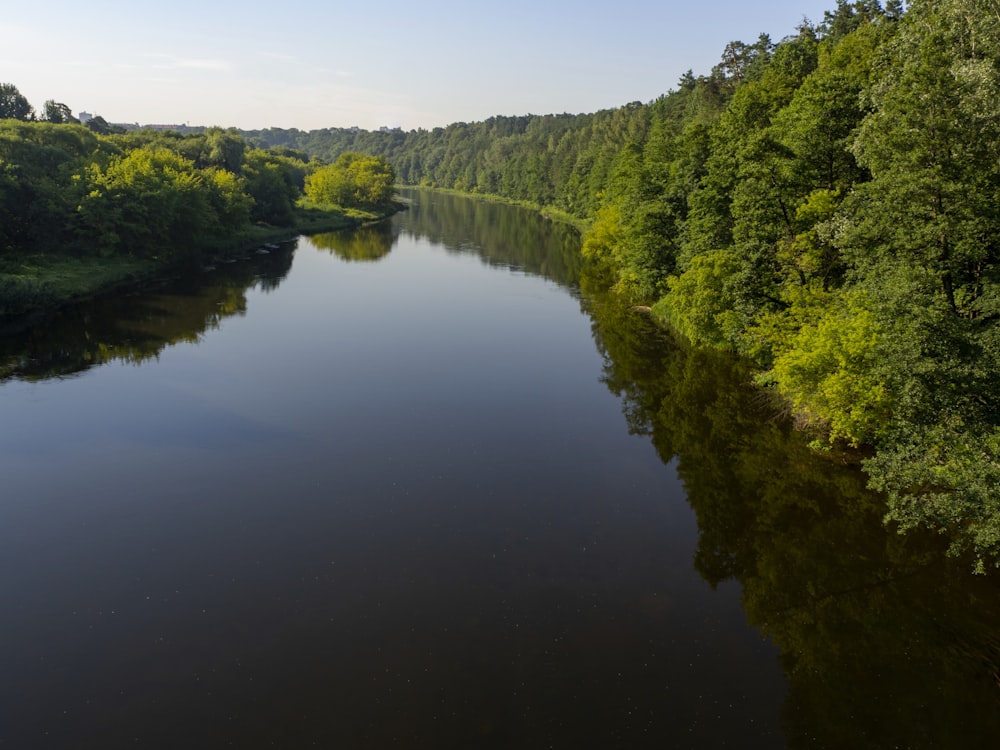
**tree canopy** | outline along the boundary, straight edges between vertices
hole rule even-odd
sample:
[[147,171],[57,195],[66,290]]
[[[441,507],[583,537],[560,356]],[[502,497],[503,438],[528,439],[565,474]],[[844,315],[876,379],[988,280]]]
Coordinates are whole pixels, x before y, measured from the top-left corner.
[[395,172],[384,157],[366,155],[354,152],[345,152],[340,155],[333,164],[319,167],[305,178],[305,196],[318,205],[331,205],[369,210],[384,206],[391,201],[395,193]]
[[33,119],[34,111],[27,99],[20,93],[15,85],[8,83],[0,83],[0,119],[13,119],[25,121]]
[[322,199],[325,208],[383,209],[394,197],[394,174],[383,158],[358,155],[344,156],[331,166],[288,148],[269,150],[253,147],[238,131],[211,127],[192,134],[146,130],[123,132],[71,122],[68,106],[48,101],[45,120],[26,121],[15,118],[0,119],[0,261],[9,256],[42,253],[82,256],[126,256],[164,260],[193,257],[258,223],[282,227],[292,225],[310,173],[342,175],[343,191]]

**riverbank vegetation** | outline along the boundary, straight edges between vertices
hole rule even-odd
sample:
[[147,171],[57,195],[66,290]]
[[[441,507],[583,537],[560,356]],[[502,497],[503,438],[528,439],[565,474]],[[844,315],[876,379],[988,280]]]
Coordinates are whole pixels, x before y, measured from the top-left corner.
[[[183,263],[200,263],[304,231],[329,231],[350,226],[392,212],[394,174],[383,158],[357,156],[368,171],[351,174],[356,195],[327,196],[322,201],[305,201],[307,179],[331,167],[296,150],[253,148],[236,131],[213,128],[186,137],[174,132],[136,131],[102,134],[77,123],[0,119],[0,317],[47,307],[160,273],[164,268]],[[30,108],[6,108],[30,116]],[[4,89],[9,99],[15,90],[9,83]],[[377,191],[377,200],[368,200]]]
[[889,518],[900,530],[922,525],[949,535],[956,550],[972,548],[984,567],[1000,558],[1000,265],[1000,107],[1000,17],[986,0],[914,0],[910,3],[839,0],[819,23],[802,22],[795,33],[776,43],[766,36],[726,45],[718,65],[706,75],[685,74],[675,89],[654,101],[586,115],[499,117],[426,131],[266,130],[246,134],[255,143],[291,147],[331,159],[347,149],[383,155],[404,182],[493,194],[556,208],[590,221],[583,252],[610,267],[617,290],[638,304],[653,304],[654,313],[696,344],[734,351],[756,364],[759,384],[776,392],[816,436],[815,446],[874,447],[875,457],[863,462],[872,485],[888,494]]

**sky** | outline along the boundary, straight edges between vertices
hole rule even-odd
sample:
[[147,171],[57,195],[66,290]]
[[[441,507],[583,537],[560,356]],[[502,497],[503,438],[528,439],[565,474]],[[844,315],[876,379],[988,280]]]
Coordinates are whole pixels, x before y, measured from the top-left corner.
[[7,4],[0,15],[0,83],[13,83],[37,110],[50,99],[114,122],[234,126],[240,128],[400,127],[407,130],[483,120],[494,115],[595,112],[635,101],[648,102],[674,88],[685,70],[707,75],[730,40],[754,41],[764,32],[775,41],[792,34],[804,18],[818,23],[837,0],[774,0],[756,4],[745,0],[681,1],[502,0],[484,3],[473,0],[365,0],[230,1],[226,0],[176,0],[152,3],[103,0],[25,0]]

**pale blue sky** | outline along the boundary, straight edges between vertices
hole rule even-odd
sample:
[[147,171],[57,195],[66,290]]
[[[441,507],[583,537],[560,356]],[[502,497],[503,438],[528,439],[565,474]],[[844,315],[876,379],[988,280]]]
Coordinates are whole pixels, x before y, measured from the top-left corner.
[[776,41],[792,33],[804,16],[817,23],[837,0],[775,0],[766,3],[621,0],[615,2],[506,0],[486,4],[454,0],[375,1],[305,0],[297,3],[209,0],[144,3],[103,0],[26,0],[9,4],[0,16],[0,82],[13,82],[37,109],[49,98],[116,122],[212,124],[248,128],[273,126],[306,129],[334,126],[428,128],[458,121],[477,121],[496,115],[592,112],[637,100],[647,102],[672,88],[686,69],[707,74],[729,40],[753,41],[764,31]]

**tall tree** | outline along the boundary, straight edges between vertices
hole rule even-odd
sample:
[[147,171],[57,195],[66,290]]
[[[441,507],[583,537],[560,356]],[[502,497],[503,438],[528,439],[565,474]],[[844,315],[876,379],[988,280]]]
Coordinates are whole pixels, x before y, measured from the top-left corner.
[[859,163],[872,171],[872,181],[858,187],[844,204],[839,240],[853,268],[857,286],[869,289],[868,298],[885,331],[878,342],[886,369],[884,379],[894,398],[893,433],[870,467],[880,488],[890,492],[891,514],[905,526],[928,525],[952,532],[982,551],[1000,545],[1000,449],[998,383],[1000,368],[1000,116],[995,103],[1000,95],[1000,18],[992,0],[913,0],[899,25],[871,91],[872,113],[861,123],[854,146]]
[[53,100],[48,100],[44,103],[42,119],[55,124],[68,123],[79,123],[78,119],[74,117],[69,107],[65,104],[57,102]]
[[3,82],[0,86],[0,119],[14,119],[26,121],[33,119],[33,109],[26,98],[21,94],[15,85]]

